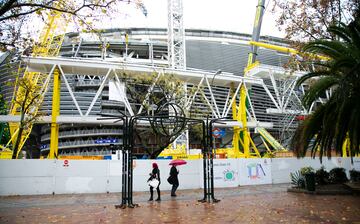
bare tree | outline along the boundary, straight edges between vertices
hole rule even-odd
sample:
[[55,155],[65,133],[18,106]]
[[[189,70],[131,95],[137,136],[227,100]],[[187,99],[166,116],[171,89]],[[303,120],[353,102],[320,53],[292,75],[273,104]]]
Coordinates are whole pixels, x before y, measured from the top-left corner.
[[330,25],[334,25],[343,22],[348,23],[359,13],[360,1],[358,0],[274,0],[272,11],[279,13],[279,18],[277,19],[277,23],[280,29],[284,30],[286,34],[285,38],[291,40],[295,46],[299,45],[303,42],[311,40],[315,40],[321,38],[334,38],[327,30]]
[[[150,116],[155,115],[164,115],[164,119],[172,113],[169,110],[164,113],[160,113],[160,109],[166,104],[170,102],[175,103],[181,108],[185,108],[185,100],[186,98],[184,84],[181,80],[177,79],[174,75],[168,74],[160,75],[155,73],[151,75],[144,74],[136,76],[132,74],[122,74],[121,80],[126,83],[126,89],[130,99],[135,107],[135,111],[139,111],[142,107],[142,114]],[[134,126],[134,133],[135,147],[142,150],[152,159],[154,159],[180,135],[186,128],[186,126],[180,128],[181,124],[181,120],[179,124],[174,123],[161,125],[156,128],[162,128],[163,131],[156,131],[154,126],[149,127],[139,126]],[[177,130],[175,134],[163,134],[165,129]],[[150,88],[152,91],[148,91]],[[188,92],[192,92],[190,89]]]
[[20,120],[18,128],[18,131],[16,135],[15,142],[13,145],[13,152],[12,159],[16,159],[19,152],[21,138],[24,138],[25,136],[23,132],[26,131],[30,132],[31,130],[29,127],[33,125],[35,122],[41,115],[37,110],[34,110],[34,108],[39,108],[42,101],[41,98],[42,97],[41,92],[41,87],[39,86],[26,76],[18,79],[16,83],[12,83],[17,87],[18,92],[12,102],[14,104],[18,106],[20,115]]
[[135,4],[139,8],[146,14],[146,9],[140,0],[89,0],[85,1],[79,0],[40,0],[36,1],[28,0],[6,0],[4,1],[0,1],[0,50],[5,50],[11,48],[19,47],[24,48],[28,46],[33,42],[33,33],[28,29],[28,25],[32,23],[39,23],[38,21],[48,22],[47,18],[50,12],[60,12],[66,17],[71,17],[73,22],[84,31],[94,30],[93,24],[102,20],[104,16],[109,17],[115,17],[119,11],[121,3]]

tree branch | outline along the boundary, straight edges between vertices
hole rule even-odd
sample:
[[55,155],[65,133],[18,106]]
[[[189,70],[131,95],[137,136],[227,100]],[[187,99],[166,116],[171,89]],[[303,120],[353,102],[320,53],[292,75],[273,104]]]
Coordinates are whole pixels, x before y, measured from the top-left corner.
[[11,6],[16,2],[18,1],[16,0],[10,0],[4,4],[0,9],[0,16],[1,16],[11,9]]

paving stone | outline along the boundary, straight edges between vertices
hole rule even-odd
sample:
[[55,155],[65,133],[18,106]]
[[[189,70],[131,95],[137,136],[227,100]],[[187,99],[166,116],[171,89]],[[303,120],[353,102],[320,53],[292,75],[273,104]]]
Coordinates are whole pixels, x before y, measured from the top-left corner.
[[134,202],[139,204],[138,208],[115,209],[115,205],[121,201],[121,193],[97,194],[51,195],[29,196],[18,196],[0,197],[0,223],[84,223],[88,224],[95,223],[150,223],[239,223],[360,223],[360,196],[348,195],[311,195],[299,193],[290,193],[286,191],[288,185],[282,184],[278,185],[263,185],[232,188],[215,189],[216,198],[222,200],[218,203],[201,203],[196,200],[202,198],[203,189],[177,191],[178,197],[171,199],[169,191],[162,192],[162,202],[148,202],[149,192],[134,192]]

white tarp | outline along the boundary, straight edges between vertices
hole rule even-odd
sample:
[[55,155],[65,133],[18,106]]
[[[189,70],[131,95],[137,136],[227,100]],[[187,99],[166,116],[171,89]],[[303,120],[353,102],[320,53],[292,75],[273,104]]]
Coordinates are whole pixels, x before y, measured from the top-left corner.
[[123,102],[125,101],[125,84],[123,83],[119,83],[112,79],[110,79],[109,82],[109,100],[113,100]]

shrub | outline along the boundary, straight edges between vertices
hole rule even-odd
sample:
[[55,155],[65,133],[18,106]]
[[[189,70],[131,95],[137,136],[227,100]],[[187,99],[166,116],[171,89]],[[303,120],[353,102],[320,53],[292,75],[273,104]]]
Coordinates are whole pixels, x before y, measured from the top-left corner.
[[302,176],[303,176],[308,173],[314,172],[314,169],[313,168],[309,166],[310,167],[304,167],[300,169],[300,172]]
[[350,180],[353,182],[359,182],[360,180],[360,171],[358,171],[354,169],[353,169],[349,171],[350,175]]
[[300,171],[295,171],[293,174],[291,171],[290,175],[291,179],[291,184],[299,188],[305,188],[305,180],[303,176],[302,176]]
[[315,180],[318,185],[324,185],[328,183],[329,183],[329,173],[325,170],[323,166],[315,172]]
[[336,167],[338,168],[333,168],[329,173],[329,181],[332,183],[346,183],[344,182],[348,181],[344,168]]

